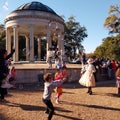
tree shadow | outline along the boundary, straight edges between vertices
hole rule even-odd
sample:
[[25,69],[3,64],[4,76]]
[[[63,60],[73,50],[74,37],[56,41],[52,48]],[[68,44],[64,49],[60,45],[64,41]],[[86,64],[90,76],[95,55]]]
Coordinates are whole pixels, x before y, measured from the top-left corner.
[[[22,104],[14,103],[10,103],[10,102],[4,105],[6,105],[12,107],[19,107],[23,110],[28,111],[44,111],[47,109],[45,107],[32,105]],[[63,115],[56,113],[53,114],[59,116],[70,119],[71,120],[81,120],[81,119],[69,116]],[[68,110],[60,108],[61,107],[55,107],[55,111],[59,111],[65,113],[74,112],[69,110]],[[3,115],[2,117],[0,114],[0,117],[4,119],[3,120],[5,119]],[[3,119],[0,119],[1,120]]]
[[96,105],[89,105],[85,104],[73,103],[68,102],[64,101],[62,101],[64,105],[65,104],[69,105],[82,106],[92,108],[102,109],[109,110],[120,111],[120,108],[117,108],[107,107]]
[[[9,102],[5,104],[4,105],[12,107],[19,107],[23,110],[28,111],[45,111],[46,109],[46,108],[42,106],[28,105],[26,104],[14,103]],[[71,112],[73,111],[63,109],[59,107],[55,107],[55,110],[58,111],[64,112],[69,113],[67,112]]]
[[55,115],[60,116],[66,118],[70,120],[83,120],[81,119],[69,116],[59,114],[55,113]]
[[116,97],[120,98],[118,95],[119,94],[111,93],[106,93],[107,96]]
[[97,95],[104,96],[108,96],[113,97],[120,98],[120,96],[118,96],[117,92],[116,94],[114,93],[99,93],[95,92],[94,94],[93,92],[93,95]]
[[55,107],[55,111],[66,112],[66,113],[73,112],[73,111],[68,110],[60,108],[61,107]]
[[32,105],[23,104],[17,103],[13,103],[9,102],[4,105],[6,105],[12,107],[19,107],[24,110],[29,111],[44,111],[45,109],[45,107]]
[[120,111],[120,108],[117,108],[107,107],[95,105],[81,105],[83,106],[91,108],[103,109],[108,110]]

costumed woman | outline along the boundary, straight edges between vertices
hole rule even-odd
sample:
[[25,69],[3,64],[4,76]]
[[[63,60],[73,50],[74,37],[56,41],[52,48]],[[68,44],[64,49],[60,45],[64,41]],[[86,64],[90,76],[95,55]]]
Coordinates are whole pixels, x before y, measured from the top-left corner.
[[[93,63],[93,59],[91,58],[89,58],[87,62],[89,64],[85,64],[82,69],[84,69],[85,72],[83,73],[81,77],[79,81],[80,84],[87,87],[88,89],[87,93],[89,93],[89,95],[92,95],[92,87],[96,86],[95,85],[95,78],[93,73],[97,71],[96,70],[93,64],[91,63]],[[81,71],[83,72],[83,70]]]

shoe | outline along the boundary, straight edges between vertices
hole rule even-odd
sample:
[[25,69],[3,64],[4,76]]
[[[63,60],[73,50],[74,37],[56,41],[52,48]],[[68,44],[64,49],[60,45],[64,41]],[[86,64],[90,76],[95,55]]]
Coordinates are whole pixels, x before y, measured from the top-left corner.
[[89,95],[92,95],[92,91],[91,92],[90,90]]
[[56,100],[56,104],[59,104],[59,100],[57,98]]
[[49,111],[45,110],[47,111],[44,111],[45,114],[49,114]]

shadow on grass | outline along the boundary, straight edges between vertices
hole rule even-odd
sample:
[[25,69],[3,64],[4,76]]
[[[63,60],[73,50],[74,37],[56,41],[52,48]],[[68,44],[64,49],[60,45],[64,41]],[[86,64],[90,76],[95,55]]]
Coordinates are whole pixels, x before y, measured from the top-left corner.
[[108,110],[120,111],[120,109],[118,108],[107,107],[95,105],[81,105],[83,106],[91,108],[103,109]]
[[[19,107],[23,110],[28,111],[44,111],[47,109],[45,107],[32,105],[22,104],[14,103],[10,103],[10,102],[4,105],[7,105],[5,106],[15,107]],[[69,116],[65,115],[61,115],[61,114],[56,113],[53,115],[60,116],[66,118],[70,120],[81,120],[81,119]],[[59,111],[64,113],[68,113],[72,112],[72,111],[60,108],[61,107],[55,107],[55,111]],[[0,120],[6,120],[6,118],[4,118],[4,116],[0,114],[0,118],[2,118]]]
[[59,114],[55,113],[55,115],[60,116],[66,118],[70,120],[83,120],[81,119],[69,116]]
[[106,96],[118,98],[120,99],[120,95],[119,97],[117,93],[116,94],[114,93],[101,93],[93,92],[92,96],[93,95],[95,95]]
[[[23,110],[28,111],[44,111],[47,109],[45,107],[32,105],[23,104],[13,103],[7,102],[9,103],[3,104],[5,105],[9,107],[9,106],[12,107],[19,107]],[[63,109],[58,107],[55,107],[55,111],[58,111],[66,113],[72,112],[73,111]],[[55,112],[55,115],[59,116],[73,120],[80,120],[80,119],[68,116],[64,115],[56,114]],[[3,116],[5,115],[0,114],[0,120],[5,120],[7,119]]]
[[6,106],[15,107],[19,107],[24,110],[29,111],[38,111],[43,110],[41,111],[45,110],[45,107],[32,105],[23,104],[13,103],[9,102],[5,104]]
[[90,108],[95,108],[100,109],[109,110],[120,111],[120,108],[117,108],[107,107],[96,105],[89,105],[85,104],[73,103],[68,102],[64,101],[62,101],[62,104],[73,105],[78,106],[82,106]]
[[[12,107],[19,107],[23,110],[28,111],[44,111],[47,109],[45,107],[41,106],[29,105],[25,104],[21,104],[8,102],[9,103],[4,104],[4,105]],[[59,107],[55,107],[56,112],[57,111],[64,112],[69,113],[67,112],[71,112],[73,111],[63,109]]]
[[116,97],[120,98],[118,95],[119,94],[110,93],[106,93],[107,96]]

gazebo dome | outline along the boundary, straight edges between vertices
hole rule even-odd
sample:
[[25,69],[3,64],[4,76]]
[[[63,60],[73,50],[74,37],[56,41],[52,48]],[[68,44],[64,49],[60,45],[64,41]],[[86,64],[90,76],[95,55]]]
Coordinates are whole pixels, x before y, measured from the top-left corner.
[[58,15],[55,11],[46,5],[40,2],[32,1],[34,2],[27,3],[22,5],[16,9],[6,16],[5,23],[9,21],[14,19],[18,19],[22,17],[24,18],[25,17],[29,18],[30,17],[35,17],[33,18],[37,17],[40,17],[45,19],[49,19],[53,21],[58,21],[62,24],[64,24],[64,22],[63,18]]
[[26,10],[32,10],[39,11],[48,12],[56,15],[56,14],[51,8],[46,5],[42,4],[43,3],[32,1],[34,2],[32,2],[25,4],[22,5],[15,10],[13,11],[19,11],[23,10],[21,11]]
[[[16,51],[14,56],[13,61],[17,62],[20,60],[19,55],[19,37],[22,36],[23,36],[25,40],[25,44],[24,45],[26,49],[26,61],[34,61],[34,56],[35,58],[34,52],[35,54],[34,50],[38,49],[38,52],[36,52],[37,57],[38,55],[38,60],[41,60],[41,56],[45,56],[46,53],[47,55],[48,48],[52,47],[53,41],[54,38],[56,41],[56,47],[57,47],[64,52],[64,29],[65,25],[64,23],[64,19],[55,13],[51,8],[46,5],[42,4],[43,3],[32,1],[34,2],[27,3],[19,7],[6,16],[5,20],[6,34],[7,32],[6,43],[6,47],[8,52],[12,51],[11,50],[11,43],[13,42],[15,48],[15,52]],[[46,49],[44,55],[42,55],[42,42],[41,38],[44,38],[42,37],[46,38],[46,44],[44,48]],[[37,46],[35,46],[34,42],[38,43],[37,44]],[[12,39],[13,36],[13,41]],[[37,42],[36,40],[37,38]]]

